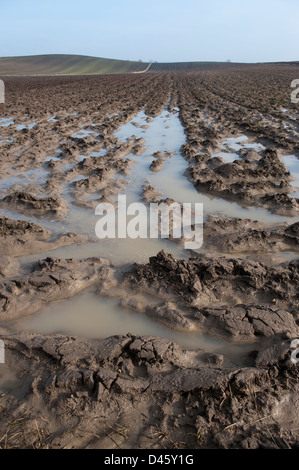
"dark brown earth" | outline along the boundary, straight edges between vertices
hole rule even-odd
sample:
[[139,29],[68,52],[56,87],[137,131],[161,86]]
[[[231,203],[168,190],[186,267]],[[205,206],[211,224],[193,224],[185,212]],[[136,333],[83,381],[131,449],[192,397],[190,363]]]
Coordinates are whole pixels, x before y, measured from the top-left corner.
[[[161,251],[156,257],[151,258],[147,265],[135,266],[125,274],[125,283],[131,288],[162,299],[170,298],[181,309],[182,315],[171,309],[165,309],[162,316],[163,322],[174,328],[182,325],[182,319],[189,321],[185,328],[190,330],[190,324],[195,326],[199,324],[215,334],[228,336],[235,341],[245,340],[254,337],[278,335],[282,333],[295,337],[299,334],[298,326],[299,322],[297,293],[299,277],[297,261],[276,267],[271,267],[247,260],[216,257],[201,256],[187,260],[177,260]],[[147,308],[146,312],[150,314]]]
[[42,216],[47,217],[61,219],[65,217],[66,213],[66,207],[63,201],[57,197],[53,197],[39,198],[27,193],[21,192],[15,192],[5,197],[2,201],[2,207],[7,208],[13,209],[38,217]]
[[228,199],[237,200],[247,205],[252,205],[264,207],[278,214],[283,215],[294,216],[298,214],[299,204],[297,198],[290,198],[286,191],[292,192],[290,184],[290,174],[279,158],[276,151],[268,148],[262,155],[256,154],[256,160],[248,159],[248,154],[252,154],[252,150],[242,156],[243,160],[237,160],[231,163],[226,163],[219,158],[217,162],[206,154],[196,157],[196,165],[190,168],[190,177],[197,189],[215,195]]
[[27,254],[49,251],[61,246],[66,246],[75,243],[83,243],[89,240],[86,236],[70,233],[54,235],[51,231],[44,229],[43,227],[33,223],[19,220],[13,220],[9,218],[1,216],[0,219],[0,255],[5,255],[9,253],[9,255],[14,257]]
[[245,219],[214,219],[204,224],[205,244],[209,249],[213,249],[217,251],[230,253],[237,252],[242,253],[247,252],[251,253],[265,251],[283,251],[295,249],[299,246],[299,222],[287,226],[274,228],[261,223],[255,222],[255,223]]
[[81,261],[73,260],[61,260],[53,258],[47,258],[44,260],[39,261],[30,273],[26,275],[0,280],[0,285],[1,313],[0,320],[9,320],[33,313],[40,309],[45,302],[49,302],[74,296],[82,290],[94,284],[101,276],[101,268],[109,264],[108,260],[92,258]]
[[17,336],[4,336],[8,351],[8,356],[22,376],[19,386],[19,394],[26,397],[26,408],[21,398],[4,395],[0,398],[3,416],[0,426],[1,432],[11,447],[68,448],[71,440],[73,447],[96,448],[185,448],[286,448],[296,446],[296,439],[293,431],[298,425],[298,414],[295,410],[298,402],[298,367],[289,361],[289,342],[282,339],[264,347],[256,356],[251,367],[243,368],[229,368],[222,365],[223,359],[220,355],[196,351],[183,351],[173,343],[159,338],[127,336],[88,341],[60,335],[44,336],[24,333]]
[[[298,131],[296,121],[296,107],[290,101],[290,84],[295,70],[289,65],[273,67],[225,68],[221,70],[179,73],[157,73],[108,77],[46,78],[10,78],[6,80],[7,96],[6,104],[2,107],[4,116],[11,116],[24,125],[39,121],[33,128],[24,128],[15,136],[16,124],[1,128],[2,139],[2,172],[8,176],[42,166],[47,173],[42,183],[9,189],[2,199],[24,211],[29,209],[51,215],[53,203],[50,197],[60,197],[63,184],[82,173],[87,178],[72,184],[76,203],[83,207],[95,207],[97,201],[85,201],[90,194],[99,193],[99,199],[107,198],[123,189],[123,180],[117,181],[116,174],[128,174],[132,163],[123,157],[131,153],[139,154],[144,149],[142,141],[131,139],[124,143],[119,142],[113,135],[114,131],[134,117],[135,113],[143,109],[150,116],[157,116],[169,100],[168,108],[171,113],[176,105],[180,110],[179,117],[185,129],[187,142],[181,151],[189,163],[188,176],[197,188],[204,192],[244,204],[264,207],[278,214],[292,216],[299,215],[298,199],[289,196],[291,177],[279,158],[281,152],[298,153]],[[216,152],[224,138],[234,136],[245,132],[262,141],[267,149],[263,152],[239,151],[240,160],[227,164],[221,159],[211,158],[211,151]],[[83,155],[90,150],[97,152],[103,149],[108,150],[105,156],[78,162],[79,154]],[[158,151],[152,163],[152,171],[159,171],[168,155]],[[66,216],[66,209],[60,199],[55,200],[57,212],[52,215],[62,217]],[[54,155],[59,145],[61,153],[57,156],[58,161],[51,160],[44,166],[45,148],[48,155]],[[84,127],[90,134],[82,137],[75,134]],[[284,107],[294,108],[294,115],[280,111]],[[74,165],[71,169],[64,168],[67,162]],[[85,102],[80,101],[83,93]],[[47,121],[54,116],[55,120]]]
[[[290,83],[296,77],[292,65],[233,67],[213,70],[92,77],[6,78],[6,104],[1,106],[1,118],[13,118],[14,124],[0,128],[1,179],[13,178],[12,184],[1,189],[0,246],[0,336],[5,344],[6,366],[15,376],[16,386],[0,395],[0,448],[287,448],[298,448],[298,366],[291,361],[291,341],[299,336],[298,252],[299,202],[293,196],[292,178],[281,160],[282,155],[299,155],[298,109],[290,101]],[[191,253],[189,259],[177,259],[162,250],[145,263],[114,268],[109,260],[100,258],[72,259],[49,257],[44,253],[66,245],[91,242],[85,235],[48,228],[50,222],[63,223],[68,220],[70,207],[75,206],[83,210],[92,209],[101,201],[115,202],[115,196],[125,188],[134,163],[130,155],[141,155],[146,148],[144,139],[131,136],[124,142],[115,137],[115,132],[143,110],[149,123],[165,109],[178,114],[185,131],[186,143],[181,150],[188,165],[186,175],[200,192],[239,203],[245,207],[260,207],[290,218],[288,223],[268,224],[251,220],[214,216],[204,221],[204,249]],[[168,339],[127,335],[94,340],[63,334],[43,335],[15,330],[11,322],[38,311],[45,304],[70,297],[90,287],[100,296],[116,296],[122,307],[146,315],[170,329],[186,332],[201,331],[235,344],[248,346],[240,362],[222,354],[199,350],[185,351]],[[263,142],[264,150],[237,150],[239,159],[231,163],[211,156],[220,151],[223,140],[245,133],[252,142]],[[145,203],[174,203],[148,182],[143,185],[141,197]],[[172,154],[161,151],[152,154],[151,171],[160,171]],[[41,259],[24,268],[20,256],[38,253]],[[273,252],[283,257],[287,250],[292,260],[273,263]],[[19,175],[31,171],[37,172],[29,180]],[[0,364],[0,376],[7,372]],[[17,130],[19,124],[27,127]]]

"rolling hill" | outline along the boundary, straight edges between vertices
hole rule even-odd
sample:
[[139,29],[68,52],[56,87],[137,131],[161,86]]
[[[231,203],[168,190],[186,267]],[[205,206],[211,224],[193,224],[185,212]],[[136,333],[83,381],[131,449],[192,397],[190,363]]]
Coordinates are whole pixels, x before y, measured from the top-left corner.
[[258,64],[219,62],[197,62],[153,63],[147,63],[139,61],[129,61],[101,58],[79,55],[50,54],[44,55],[9,57],[0,58],[0,76],[23,76],[42,75],[46,76],[57,75],[82,75],[105,74],[133,73],[150,72],[178,71],[199,70],[208,70],[220,68],[228,68],[232,66],[244,67],[248,67],[256,65],[281,65],[298,66],[299,62],[283,62]]
[[8,57],[0,58],[0,75],[57,75],[64,74],[62,75],[103,74],[112,74],[132,72],[139,72],[145,70],[149,64],[141,62],[118,60],[93,57],[78,55],[48,54],[50,55],[21,56],[19,57]]

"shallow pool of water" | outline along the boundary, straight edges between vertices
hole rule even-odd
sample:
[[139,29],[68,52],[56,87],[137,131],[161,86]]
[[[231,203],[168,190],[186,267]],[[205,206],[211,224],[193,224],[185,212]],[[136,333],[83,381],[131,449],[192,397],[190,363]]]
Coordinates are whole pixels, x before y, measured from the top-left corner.
[[[248,359],[246,354],[257,346],[252,343],[237,345],[216,337],[212,337],[199,331],[190,333],[173,331],[161,325],[144,314],[134,312],[120,307],[118,298],[102,298],[89,291],[85,291],[73,298],[62,302],[56,302],[46,306],[38,313],[23,319],[17,325],[18,330],[32,331],[44,334],[55,333],[60,333],[81,336],[91,338],[103,338],[114,335],[130,333],[134,335],[151,335],[171,339],[186,349],[203,349],[207,351],[222,353],[234,363],[243,363]],[[11,323],[10,328],[14,325]]]
[[265,148],[261,143],[251,142],[250,142],[248,137],[244,135],[241,136],[229,138],[222,142],[222,147],[228,149],[230,149],[234,151],[239,151],[243,149],[253,149],[258,151],[266,149]]
[[[140,112],[133,120],[138,126],[133,126],[131,122],[123,125],[115,135],[123,141],[134,135],[145,138],[146,151],[141,156],[129,155],[136,163],[129,178],[133,184],[126,189],[129,199],[137,201],[141,191],[141,186],[147,181],[156,189],[162,192],[164,197],[168,197],[182,203],[203,203],[204,215],[219,214],[231,217],[247,218],[268,223],[280,223],[291,219],[277,215],[265,209],[256,207],[243,207],[236,202],[228,201],[221,198],[198,192],[190,181],[184,175],[188,165],[180,153],[180,149],[186,140],[183,128],[177,114],[170,114],[165,109],[161,115],[153,119],[145,130],[140,127],[146,119],[144,112]],[[157,173],[150,172],[150,166],[153,159],[151,155],[158,151],[175,153],[172,157],[166,159],[163,168]],[[247,142],[249,137],[241,136],[234,138],[230,138],[223,142],[224,145],[236,145],[238,151],[242,148],[255,148],[259,150],[264,148],[261,144]],[[229,148],[225,150],[229,153]]]
[[226,163],[231,163],[237,160],[240,160],[240,158],[238,154],[232,152],[226,153],[228,152],[219,152],[216,154],[212,155],[213,158],[218,157],[222,158],[225,162]]
[[37,124],[36,120],[35,122],[28,124],[21,124],[17,125],[17,130],[19,131],[24,129],[28,129],[30,130],[34,128]]
[[38,169],[17,173],[16,175],[0,180],[0,190],[8,189],[16,185],[24,185],[29,184],[33,182],[40,183],[46,181],[49,174],[44,168],[38,168]]
[[14,124],[14,120],[11,118],[4,118],[0,119],[0,127],[8,127],[13,124]]
[[284,164],[287,168],[289,172],[290,172],[293,179],[291,183],[295,190],[294,193],[289,194],[293,197],[299,198],[299,159],[294,155],[288,155],[290,156],[285,156],[281,157],[282,160]]
[[95,134],[95,132],[93,131],[83,129],[73,133],[72,136],[72,137],[79,138],[84,138],[91,135]]
[[[146,149],[140,157],[132,154],[127,157],[135,162],[128,177],[117,175],[117,179],[122,178],[125,184],[122,194],[126,194],[128,203],[142,201],[142,186],[148,182],[165,196],[182,203],[204,203],[204,215],[219,214],[229,217],[247,218],[264,222],[280,224],[285,221],[292,222],[297,219],[274,215],[264,209],[253,207],[243,207],[235,202],[230,202],[218,197],[214,197],[198,192],[185,175],[188,164],[180,153],[180,148],[185,142],[185,134],[177,115],[164,110],[161,115],[148,122],[144,111],[134,117],[135,126],[130,122],[121,127],[114,135],[124,142],[133,135],[145,138]],[[169,338],[190,349],[199,348],[222,353],[236,361],[243,362],[247,352],[253,345],[233,345],[218,338],[213,338],[200,332],[184,333],[175,332],[162,326],[145,315],[122,309],[119,305],[117,299],[100,298],[91,292],[87,291],[72,299],[47,305],[37,314],[20,321],[18,328],[43,333],[58,332],[90,337],[102,338],[116,334],[154,335]],[[93,209],[86,209],[72,205],[72,199],[68,197],[69,208],[66,220],[59,222],[52,220],[31,218],[9,211],[4,211],[5,216],[39,223],[56,233],[71,232],[80,233],[92,238],[95,242],[62,247],[52,251],[21,257],[22,268],[27,268],[38,259],[48,256],[82,259],[90,257],[107,257],[114,265],[121,266],[131,262],[144,263],[162,249],[173,254],[177,258],[187,258],[191,255],[183,246],[164,239],[111,239],[97,240],[95,236],[95,226],[99,218]],[[254,148],[261,151],[263,145],[249,142],[245,135],[223,141],[224,154],[234,159],[237,154],[231,153],[244,148]],[[150,165],[155,158],[153,154],[159,151],[165,156],[168,151],[174,154],[165,160],[164,167],[157,173],[150,171]],[[104,156],[105,150],[94,152],[90,156]],[[65,187],[65,193],[69,194],[70,182]],[[83,178],[79,176],[73,180]]]

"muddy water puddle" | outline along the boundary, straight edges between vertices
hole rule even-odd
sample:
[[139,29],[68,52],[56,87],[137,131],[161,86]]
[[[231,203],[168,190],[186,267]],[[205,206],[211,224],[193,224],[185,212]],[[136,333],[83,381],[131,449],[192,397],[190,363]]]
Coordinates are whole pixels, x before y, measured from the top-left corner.
[[30,130],[34,128],[37,124],[37,122],[34,122],[30,124],[21,124],[17,125],[17,130],[19,131],[24,129],[28,129]]
[[47,178],[50,173],[43,168],[38,168],[40,169],[29,170],[25,172],[20,172],[13,176],[0,180],[0,191],[9,189],[13,188],[16,190],[20,189],[26,185],[34,183],[43,183]]
[[84,138],[94,134],[96,133],[93,131],[83,129],[73,133],[72,136],[72,137],[79,138]]
[[250,142],[248,137],[245,135],[241,135],[241,136],[229,138],[222,142],[222,148],[228,150],[239,151],[243,149],[250,150],[264,150],[265,148],[261,143],[251,142]]
[[[205,218],[209,215],[219,215],[243,218],[278,224],[295,220],[275,215],[264,209],[253,207],[243,207],[237,203],[199,193],[185,175],[188,164],[180,153],[180,148],[185,142],[185,134],[177,115],[164,110],[160,116],[149,120],[144,112],[138,113],[132,121],[122,126],[114,135],[124,142],[134,135],[138,138],[144,138],[146,150],[140,155],[131,154],[126,156],[135,162],[129,176],[116,175],[126,183],[122,194],[126,194],[128,203],[142,201],[142,188],[145,183],[149,183],[165,197],[171,198],[178,202],[203,203]],[[164,327],[142,314],[138,314],[121,308],[116,299],[108,299],[95,296],[92,292],[86,291],[73,299],[45,306],[39,313],[16,323],[17,328],[44,333],[58,332],[89,337],[105,337],[116,334],[155,335],[172,339],[184,347],[190,349],[198,348],[223,353],[233,361],[246,362],[247,352],[253,349],[253,345],[234,345],[198,332],[190,333],[178,333]],[[187,258],[191,255],[182,245],[173,243],[166,239],[112,239],[96,240],[95,235],[95,226],[98,219],[93,209],[87,209],[75,206],[69,196],[70,183],[67,183],[64,195],[69,203],[69,210],[66,220],[60,222],[43,219],[42,225],[56,233],[63,232],[74,232],[86,235],[94,241],[82,244],[62,247],[52,251],[26,256],[20,258],[23,268],[28,269],[37,260],[47,256],[82,259],[90,257],[106,257],[117,267],[133,262],[144,263],[162,249],[173,254],[177,258]],[[240,136],[223,140],[221,156],[228,162],[239,158],[237,152],[243,149],[254,149],[259,151],[264,148],[260,143],[252,142],[245,136]],[[157,172],[151,172],[150,165],[155,159],[154,152],[162,152],[162,158],[166,156],[163,168]],[[3,211],[6,216],[41,223],[39,219],[26,217],[9,211]],[[100,158],[105,155],[106,149],[89,154]],[[47,158],[60,160],[60,155]],[[85,177],[80,175],[71,182]]]
[[[246,218],[269,223],[281,223],[291,219],[287,217],[278,216],[265,209],[254,207],[243,207],[237,203],[225,200],[221,198],[206,195],[197,191],[189,180],[184,175],[188,167],[187,163],[180,153],[180,148],[185,142],[185,134],[177,114],[171,114],[165,110],[162,114],[148,123],[148,128],[143,130],[142,126],[148,117],[141,111],[133,120],[134,126],[131,122],[122,126],[115,136],[124,141],[133,135],[139,138],[143,136],[145,140],[146,150],[141,156],[129,155],[136,163],[133,168],[129,179],[135,181],[135,188],[134,197],[137,197],[143,182],[149,182],[156,189],[163,193],[163,197],[168,197],[180,202],[203,203],[205,215],[218,214],[230,217]],[[242,136],[226,139],[223,143],[225,158],[232,161],[239,158],[235,152],[243,149],[252,149],[261,150],[265,147],[259,143],[249,141],[248,136]],[[157,151],[164,152],[170,152],[174,155],[166,159],[163,168],[157,173],[151,172],[149,168],[153,159],[150,157]],[[234,147],[234,152],[229,152],[228,147]]]
[[299,159],[294,155],[288,155],[290,156],[285,156],[281,157],[282,160],[284,164],[287,168],[291,175],[293,179],[294,180],[290,183],[294,188],[294,193],[291,193],[292,198],[293,197],[299,198]]
[[3,118],[1,119],[0,120],[0,127],[8,127],[14,124],[14,120],[11,118]]
[[240,158],[238,154],[229,152],[231,153],[224,152],[222,151],[223,152],[219,152],[216,154],[212,155],[212,158],[218,157],[222,158],[225,162],[226,163],[231,163],[237,160],[240,160]]
[[144,314],[138,313],[119,307],[119,299],[99,297],[91,291],[86,291],[73,298],[62,302],[58,302],[45,306],[39,313],[23,319],[16,323],[12,322],[5,325],[11,329],[15,326],[18,331],[34,331],[42,334],[57,333],[87,337],[96,339],[116,335],[125,335],[129,333],[133,335],[156,336],[173,340],[185,349],[201,349],[211,352],[223,353],[228,360],[235,364],[250,364],[251,360],[248,356],[249,352],[254,350],[259,346],[255,344],[234,344],[218,338],[212,337],[199,331],[185,333],[171,330],[161,325]]

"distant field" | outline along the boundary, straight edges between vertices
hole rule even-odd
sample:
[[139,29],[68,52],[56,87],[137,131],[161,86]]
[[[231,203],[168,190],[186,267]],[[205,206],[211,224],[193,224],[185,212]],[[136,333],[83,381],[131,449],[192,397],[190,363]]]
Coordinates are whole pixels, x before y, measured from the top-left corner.
[[105,74],[135,73],[146,72],[160,72],[208,70],[229,69],[236,66],[240,68],[249,67],[260,65],[281,65],[298,66],[299,62],[295,62],[271,64],[252,64],[240,63],[236,64],[228,62],[187,62],[165,63],[151,63],[100,58],[78,55],[51,55],[45,55],[10,57],[0,58],[0,75],[23,76],[46,75],[46,76],[57,75],[82,75]]
[[150,68],[150,72],[171,71],[178,71],[193,70],[212,69],[219,68],[225,66],[230,67],[232,64],[228,62],[177,62],[175,63],[153,63]]
[[149,71],[152,72],[160,72],[183,71],[210,70],[240,68],[249,68],[260,66],[281,66],[279,65],[288,66],[299,66],[299,62],[292,62],[270,63],[253,64],[245,63],[233,63],[228,61],[226,62],[187,62],[165,63],[155,63],[151,64]]
[[12,57],[0,58],[0,75],[53,75],[62,74],[66,75],[99,74],[113,74],[142,71],[146,69],[149,63],[108,59],[92,57],[76,55],[38,55],[36,56]]

